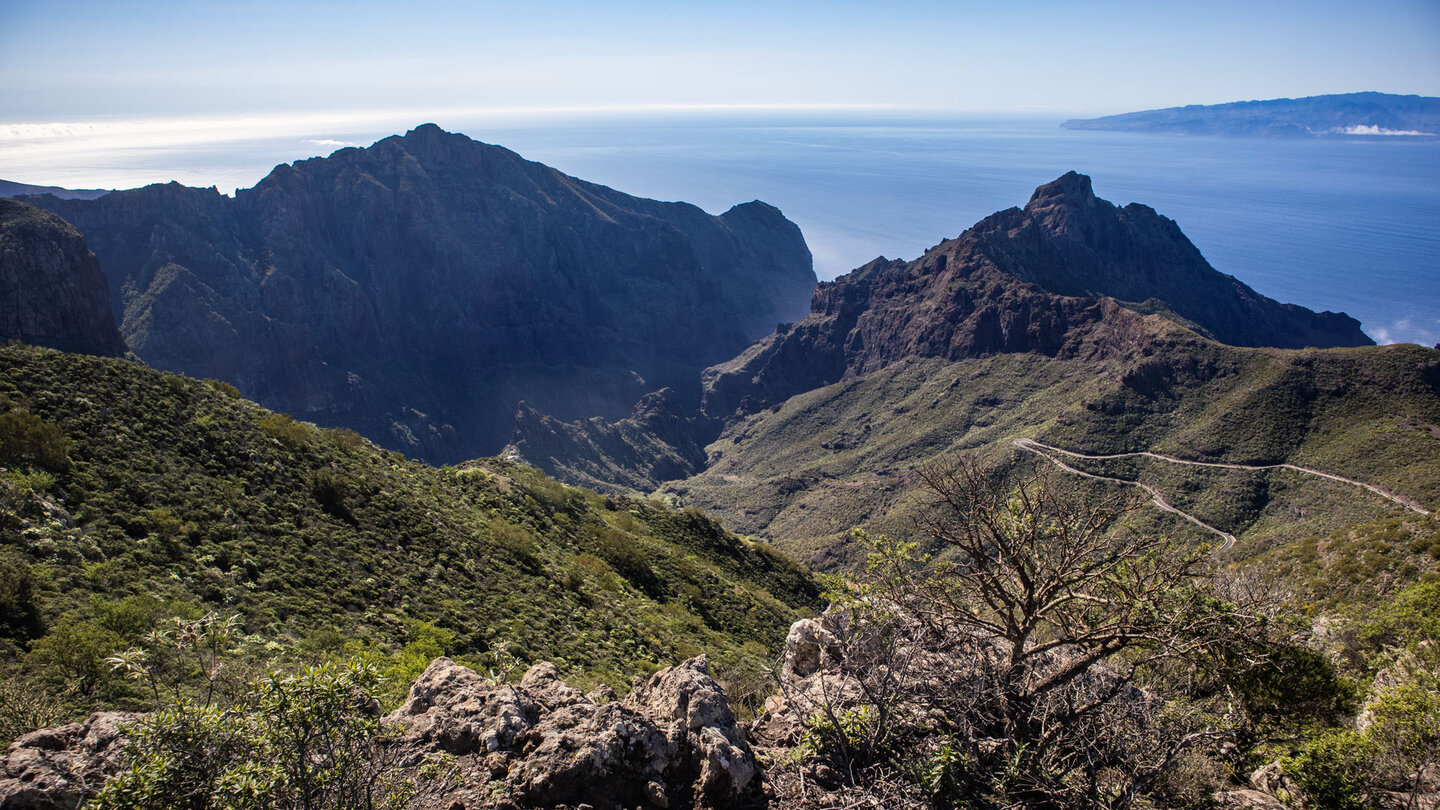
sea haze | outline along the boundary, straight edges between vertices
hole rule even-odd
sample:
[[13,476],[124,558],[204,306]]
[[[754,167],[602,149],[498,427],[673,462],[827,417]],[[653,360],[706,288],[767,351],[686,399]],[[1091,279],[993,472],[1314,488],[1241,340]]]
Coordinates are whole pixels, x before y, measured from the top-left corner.
[[[1072,169],[1092,176],[1097,195],[1116,203],[1141,202],[1175,220],[1216,269],[1235,276],[1267,296],[1317,309],[1347,311],[1379,342],[1440,343],[1440,142],[1373,139],[1303,141],[1166,136],[1062,130],[1059,117],[1003,120],[809,120],[710,115],[651,119],[586,117],[535,122],[465,118],[435,121],[447,129],[502,145],[573,175],[641,196],[690,201],[714,213],[755,197],[772,203],[803,228],[821,278],[832,278],[878,256],[910,259],[996,210],[1024,204],[1033,188]],[[317,132],[309,135],[148,148],[128,154],[123,170],[112,155],[88,154],[70,165],[92,167],[83,185],[134,185],[143,176],[228,188],[253,184],[275,163],[328,152],[345,143],[368,144],[388,132]],[[0,148],[0,178],[76,186],[81,177],[37,176],[33,165],[20,177]],[[112,170],[109,183],[95,169]]]

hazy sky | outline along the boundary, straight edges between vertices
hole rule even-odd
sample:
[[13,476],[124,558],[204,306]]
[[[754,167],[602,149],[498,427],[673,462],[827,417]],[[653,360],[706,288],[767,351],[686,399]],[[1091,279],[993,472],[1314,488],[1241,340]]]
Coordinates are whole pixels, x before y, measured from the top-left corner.
[[424,119],[426,111],[502,108],[666,107],[676,105],[850,105],[990,112],[1109,113],[1162,106],[1367,90],[1440,96],[1440,3],[1435,0],[1176,2],[1157,0],[982,2],[783,0],[580,2],[377,2],[85,0],[0,0],[0,124],[137,118],[402,111]]

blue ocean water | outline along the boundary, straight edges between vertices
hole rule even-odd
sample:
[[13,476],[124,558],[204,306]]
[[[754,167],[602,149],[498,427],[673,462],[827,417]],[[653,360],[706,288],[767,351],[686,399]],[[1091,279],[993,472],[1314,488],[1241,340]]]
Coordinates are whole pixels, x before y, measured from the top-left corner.
[[[714,213],[755,198],[780,207],[804,232],[821,279],[832,278],[881,255],[909,259],[999,209],[1023,205],[1035,187],[1073,169],[1091,176],[1097,195],[1116,203],[1143,202],[1176,221],[1214,267],[1281,301],[1349,313],[1379,342],[1440,343],[1440,142],[1378,139],[1291,141],[1181,137],[1062,130],[1057,119],[804,119],[711,114],[644,119],[635,117],[558,119],[530,123],[479,119],[438,120],[441,127],[508,148],[578,177],[641,196],[692,202]],[[116,178],[146,176],[229,188],[254,184],[275,164],[333,151],[340,142],[367,145],[391,132],[314,133],[308,135],[90,154],[70,164],[75,172],[107,171]],[[25,180],[77,187],[100,183],[43,174]]]

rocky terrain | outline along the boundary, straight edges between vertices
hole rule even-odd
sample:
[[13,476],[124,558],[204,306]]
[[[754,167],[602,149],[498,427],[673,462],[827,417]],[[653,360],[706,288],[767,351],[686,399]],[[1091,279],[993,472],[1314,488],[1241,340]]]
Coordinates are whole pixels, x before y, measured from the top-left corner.
[[83,236],[61,218],[17,201],[0,198],[0,339],[13,339],[72,352],[116,356],[127,351],[111,313],[106,277]]
[[1315,96],[1302,98],[1244,101],[1213,105],[1194,105],[1128,113],[1092,119],[1073,119],[1061,125],[1068,129],[1249,137],[1307,138],[1318,137],[1440,137],[1440,98],[1363,92]]
[[[420,787],[403,805],[411,810],[519,810],[523,808],[658,808],[763,808],[806,810],[828,807],[935,807],[920,793],[890,792],[884,783],[857,791],[829,764],[802,749],[804,733],[826,712],[845,715],[874,699],[847,656],[863,656],[878,640],[857,641],[846,614],[832,611],[820,618],[797,621],[790,631],[779,671],[780,689],[752,722],[738,722],[723,688],[711,678],[703,655],[637,681],[624,698],[603,686],[587,694],[566,685],[549,662],[532,666],[517,683],[500,684],[446,658],[434,659],[410,688],[404,704],[383,719],[392,730],[383,758]],[[0,764],[0,810],[48,810],[77,807],[128,766],[125,740],[142,715],[101,711],[78,723],[35,731],[13,742]],[[1223,781],[1213,795],[1215,806],[1235,810],[1292,810],[1308,799],[1277,761],[1259,768],[1241,783]],[[1415,790],[1379,792],[1381,808],[1433,810],[1440,801],[1440,772],[1433,768],[1421,774]],[[951,679],[974,663],[938,660],[910,664],[909,673],[944,670]],[[1086,678],[1100,682],[1111,676],[1101,669]],[[1133,690],[1129,701],[1145,701],[1144,694]],[[897,702],[893,712],[912,708]]]
[[698,370],[735,354],[752,340],[804,312],[815,280],[808,250],[797,228],[764,202],[740,204],[717,218],[687,204],[643,200],[562,174],[511,152],[427,125],[372,145],[278,167],[258,185],[230,196],[174,184],[117,192],[93,200],[27,199],[64,217],[85,233],[108,275],[122,333],[139,358],[158,368],[227,381],[264,405],[325,424],[351,427],[387,446],[440,463],[493,453],[505,443],[518,401],[564,419],[625,416],[644,393],[670,385],[694,401]]

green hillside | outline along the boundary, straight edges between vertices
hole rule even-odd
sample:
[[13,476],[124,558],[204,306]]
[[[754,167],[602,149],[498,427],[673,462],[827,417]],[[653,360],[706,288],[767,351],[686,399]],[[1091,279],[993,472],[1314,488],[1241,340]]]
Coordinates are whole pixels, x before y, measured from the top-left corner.
[[[903,534],[910,526],[909,472],[919,465],[957,451],[1013,454],[1012,440],[1027,437],[1088,454],[1152,451],[1190,460],[1261,464],[1292,463],[1371,483],[1433,509],[1440,505],[1440,406],[1440,352],[1411,345],[1301,351],[1235,348],[1199,339],[1157,340],[1146,353],[1097,361],[1009,353],[976,360],[907,359],[866,376],[800,394],[775,407],[738,419],[707,449],[712,463],[697,476],[667,484],[661,492],[721,516],[734,530],[768,537],[824,567],[851,562],[844,539],[854,525]],[[1405,513],[1403,508],[1355,487],[1288,472],[1218,471],[1146,461],[1091,462],[1086,471],[1150,483],[1195,514],[1242,538],[1236,550],[1257,553],[1262,547]]]
[[696,510],[675,511],[645,500],[604,496],[560,484],[530,468],[495,459],[435,469],[380,449],[351,431],[321,430],[246,402],[224,383],[201,382],[122,361],[84,357],[13,344],[0,348],[0,600],[7,607],[0,631],[4,671],[63,689],[80,701],[106,698],[106,676],[97,659],[135,640],[163,616],[213,610],[241,616],[247,632],[283,647],[320,653],[346,645],[395,649],[420,637],[438,638],[449,655],[480,656],[504,647],[523,661],[549,660],[580,678],[616,682],[705,650],[725,672],[773,659],[790,622],[818,606],[819,588],[811,576],[780,552],[735,536]]

